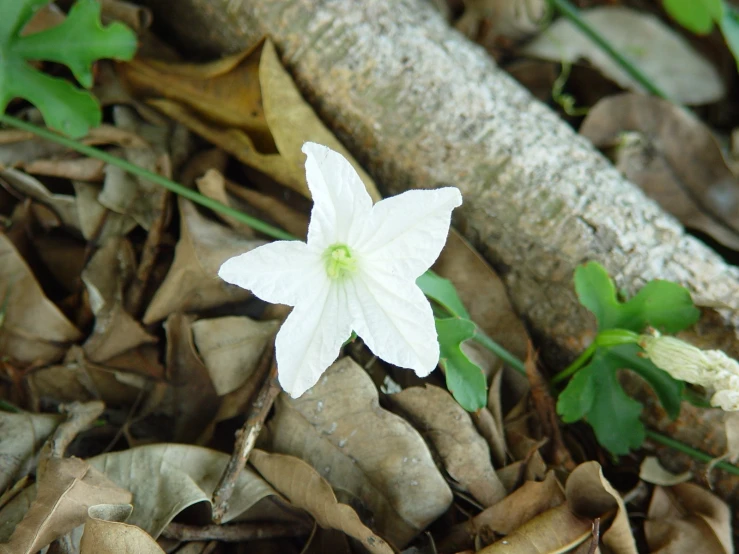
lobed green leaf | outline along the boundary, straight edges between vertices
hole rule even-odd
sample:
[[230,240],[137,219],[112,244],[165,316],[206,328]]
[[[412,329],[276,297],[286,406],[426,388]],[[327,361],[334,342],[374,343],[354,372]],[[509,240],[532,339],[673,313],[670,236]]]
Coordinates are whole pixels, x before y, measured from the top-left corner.
[[486,406],[487,402],[487,385],[485,376],[480,367],[473,363],[461,349],[462,343],[472,338],[475,334],[477,326],[471,320],[455,317],[442,319],[435,319],[436,328],[439,339],[440,351],[440,363],[445,370],[447,387],[457,401],[465,410],[473,412]]

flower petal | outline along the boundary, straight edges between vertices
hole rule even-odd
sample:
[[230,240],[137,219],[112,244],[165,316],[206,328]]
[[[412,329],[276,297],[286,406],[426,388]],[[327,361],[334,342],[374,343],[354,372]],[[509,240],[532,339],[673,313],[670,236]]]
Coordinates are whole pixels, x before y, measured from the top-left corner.
[[346,282],[348,303],[352,314],[352,327],[375,355],[392,364],[414,370],[418,376],[424,377],[434,370],[439,360],[439,347],[432,310],[429,302],[415,283],[381,271],[371,273],[362,272]]
[[308,142],[303,145],[302,151],[307,155],[306,166],[306,179],[314,202],[308,232],[308,245],[323,249],[334,244],[351,244],[361,232],[372,206],[372,200],[358,174],[349,162],[340,154],[324,146],[314,143]]
[[344,287],[339,284],[327,280],[322,289],[306,291],[310,299],[297,305],[282,326],[276,337],[276,357],[279,381],[283,389],[294,398],[301,396],[304,392],[316,384],[323,373],[337,358],[343,344],[351,335],[351,320]]
[[229,259],[221,265],[218,273],[219,277],[227,282],[252,291],[256,296],[265,301],[293,306],[306,296],[306,289],[321,287],[327,279],[324,264],[321,259],[321,254],[300,241],[277,241]]
[[451,211],[463,203],[459,190],[453,187],[432,190],[412,190],[381,201],[374,205],[362,237],[353,245],[368,265],[367,272],[375,272],[369,265],[375,268],[383,268],[388,272],[414,280],[429,268],[438,257],[446,241],[451,219]]

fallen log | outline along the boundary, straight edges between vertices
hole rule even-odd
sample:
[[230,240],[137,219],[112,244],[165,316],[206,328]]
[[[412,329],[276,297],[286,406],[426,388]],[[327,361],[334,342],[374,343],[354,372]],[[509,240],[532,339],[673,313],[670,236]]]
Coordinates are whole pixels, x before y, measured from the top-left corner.
[[[651,279],[668,279],[687,286],[699,302],[723,308],[719,317],[711,309],[698,329],[704,336],[701,347],[719,347],[737,357],[736,327],[739,322],[739,269],[727,265],[712,249],[685,233],[681,225],[618,173],[600,153],[496,65],[486,53],[454,30],[423,0],[357,0],[350,2],[323,0],[145,0],[183,46],[203,56],[242,50],[266,33],[272,37],[306,97],[354,155],[371,172],[384,192],[394,194],[410,188],[460,187],[465,204],[455,212],[454,224],[499,272],[519,313],[542,342],[544,358],[557,364],[580,352],[594,336],[595,321],[578,303],[572,285],[573,270],[584,261],[596,260],[605,266],[621,288],[632,294]],[[698,410],[685,405],[682,423],[670,424],[659,409],[649,407],[644,416],[650,426],[669,431],[673,437],[718,456],[725,453],[724,414],[717,410]],[[739,499],[739,479],[727,476],[717,483],[720,494]],[[636,387],[637,394],[649,398],[644,387]]]

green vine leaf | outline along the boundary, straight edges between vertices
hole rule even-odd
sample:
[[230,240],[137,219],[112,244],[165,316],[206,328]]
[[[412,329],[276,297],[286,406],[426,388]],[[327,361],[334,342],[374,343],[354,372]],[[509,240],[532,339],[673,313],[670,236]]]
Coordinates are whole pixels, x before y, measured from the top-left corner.
[[474,322],[467,319],[454,317],[435,320],[440,347],[440,363],[445,371],[447,388],[453,395],[456,400],[465,410],[473,412],[486,406],[487,402],[487,389],[486,378],[480,367],[473,363],[461,349],[461,344],[474,336],[477,328]]
[[137,47],[136,35],[122,23],[114,23],[104,28],[100,21],[100,4],[95,0],[80,0],[73,6],[64,22],[52,28],[22,37],[21,32],[36,11],[47,4],[49,0],[17,0],[4,8],[3,19],[0,25],[0,113],[4,111],[10,101],[15,98],[23,98],[35,105],[41,112],[48,127],[65,133],[73,138],[85,137],[90,127],[100,125],[101,115],[99,104],[91,94],[76,87],[70,82],[43,74],[28,64],[29,60],[58,62],[67,66],[82,85],[88,88],[93,85],[92,64],[100,58],[132,59]]
[[469,319],[470,315],[464,306],[453,284],[447,279],[441,277],[429,269],[417,279],[416,283],[425,295],[439,305],[452,316]]

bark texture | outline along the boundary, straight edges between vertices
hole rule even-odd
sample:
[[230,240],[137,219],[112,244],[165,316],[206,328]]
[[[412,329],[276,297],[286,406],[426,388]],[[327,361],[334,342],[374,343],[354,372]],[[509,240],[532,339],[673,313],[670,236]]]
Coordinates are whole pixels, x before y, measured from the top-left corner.
[[[710,337],[703,346],[719,345],[737,355],[735,330],[739,303],[739,270],[726,265],[716,253],[684,232],[681,226],[621,175],[592,146],[494,64],[486,53],[457,33],[423,0],[146,0],[162,23],[170,26],[183,45],[201,54],[216,54],[243,49],[265,33],[271,36],[307,98],[350,150],[374,176],[384,193],[397,193],[410,188],[460,187],[465,204],[455,212],[454,225],[477,246],[505,280],[514,305],[534,331],[565,357],[581,350],[594,335],[594,318],[577,303],[571,282],[576,265],[592,259],[602,263],[624,291],[633,292],[656,277],[685,284],[699,300],[726,307],[719,319],[725,330],[717,333],[713,317]],[[708,448],[721,455],[726,442],[720,429],[722,415],[715,411],[697,413],[686,408],[692,426],[671,425],[674,437],[704,449],[706,436],[716,436]],[[724,495],[732,496],[739,481],[735,477],[721,482]],[[667,429],[657,410],[648,411],[653,424]]]

